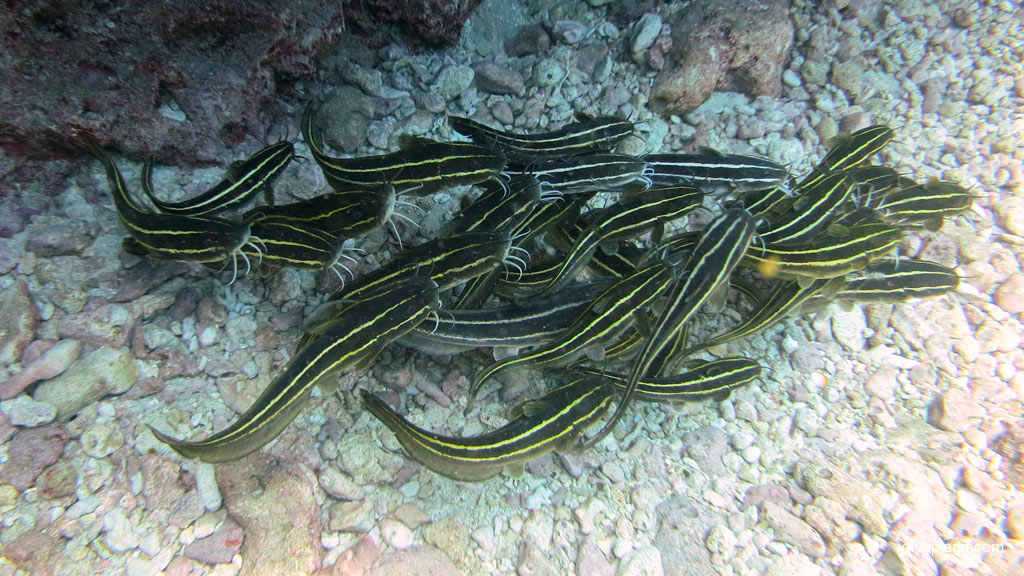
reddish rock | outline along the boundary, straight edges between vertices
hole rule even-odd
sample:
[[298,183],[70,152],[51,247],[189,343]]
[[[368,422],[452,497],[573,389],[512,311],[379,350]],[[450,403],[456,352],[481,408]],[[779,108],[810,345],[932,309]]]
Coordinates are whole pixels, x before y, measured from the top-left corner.
[[278,574],[313,573],[320,569],[322,560],[321,531],[321,513],[315,497],[315,478],[290,469],[278,466],[267,456],[257,453],[235,462],[217,466],[218,485],[229,513],[245,531],[246,537],[241,552],[244,559],[242,574]]
[[35,338],[40,322],[40,314],[33,297],[27,286],[24,282],[17,282],[5,291],[0,302],[0,366],[12,363],[21,357],[27,347]]
[[991,445],[992,450],[1000,454],[1003,458],[1001,469],[1008,481],[1018,485],[1024,483],[1024,423],[1016,422],[1005,432],[993,441]]
[[196,490],[187,490],[186,485],[182,482],[180,466],[176,463],[157,454],[144,454],[141,458],[141,471],[143,479],[143,490],[141,494],[145,504],[145,508],[149,515],[148,520],[157,525],[165,525],[182,528],[190,524],[202,515],[205,510]]
[[119,271],[117,280],[118,292],[109,300],[113,302],[122,303],[134,301],[173,277],[185,274],[189,269],[189,265],[182,262],[176,262],[144,260],[142,262],[126,271]]
[[364,0],[360,2],[349,3],[347,9],[353,12],[357,22],[360,14],[372,16],[380,21],[395,24],[412,39],[428,44],[437,45],[453,44],[458,41],[464,22],[482,0]]
[[656,78],[651,90],[650,108],[662,114],[686,114],[700,105],[716,90],[739,91],[751,96],[768,95],[777,98],[781,93],[781,74],[793,40],[794,28],[787,11],[789,3],[784,0],[766,0],[754,3],[738,3],[727,0],[699,0],[676,12],[670,21],[672,47],[665,58],[664,67]]
[[56,462],[60,456],[69,437],[66,428],[58,423],[40,427],[20,430],[8,443],[8,459],[0,468],[0,484],[10,484],[20,491],[30,488],[35,484],[35,480],[46,467]]
[[[0,383],[0,398],[5,400],[14,397],[19,394],[30,385],[38,381],[52,378],[61,374],[79,357],[81,350],[81,344],[74,340],[62,340],[57,345],[49,347],[42,355],[27,363],[21,372],[4,382]],[[26,353],[23,357],[30,356]]]
[[234,555],[240,551],[244,540],[244,530],[229,517],[217,530],[207,537],[194,541],[186,547],[184,552],[186,556],[194,560],[210,565],[217,564],[230,563]]
[[98,346],[106,346],[114,348],[125,348],[128,342],[136,321],[127,307],[120,304],[101,304],[97,306],[90,302],[84,310],[77,314],[61,316],[57,322],[57,333],[61,338],[74,339]]
[[369,536],[364,536],[351,548],[342,553],[337,560],[332,571],[332,576],[360,576],[366,573],[367,569],[381,556],[381,552],[376,542]]
[[37,531],[30,531],[19,536],[4,546],[4,557],[19,569],[30,574],[46,574],[55,573],[56,564],[60,558],[63,547],[61,539],[51,534]]

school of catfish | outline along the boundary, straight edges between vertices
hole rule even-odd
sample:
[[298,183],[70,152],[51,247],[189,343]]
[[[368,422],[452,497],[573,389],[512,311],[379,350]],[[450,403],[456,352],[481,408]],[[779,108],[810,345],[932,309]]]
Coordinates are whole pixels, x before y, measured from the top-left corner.
[[[557,369],[563,383],[510,409],[506,425],[474,437],[444,436],[413,424],[369,390],[358,390],[364,406],[394,434],[407,455],[434,472],[462,481],[480,481],[545,453],[591,447],[609,434],[634,401],[677,402],[724,397],[762,375],[758,361],[744,357],[695,359],[695,354],[766,329],[788,317],[817,310],[832,301],[893,303],[952,292],[959,284],[957,272],[945,266],[896,254],[904,233],[915,228],[939,229],[944,219],[970,209],[973,196],[955,182],[918,182],[891,167],[873,164],[895,133],[886,126],[874,126],[837,138],[818,165],[800,179],[770,159],[702,150],[696,153],[659,153],[638,157],[613,152],[634,130],[623,118],[579,116],[558,130],[534,134],[507,133],[467,118],[449,117],[450,126],[466,140],[443,142],[408,136],[392,154],[347,158],[333,157],[326,150],[313,107],[302,118],[302,137],[331,190],[286,204],[275,203],[270,186],[296,156],[292,142],[277,143],[230,167],[221,183],[182,202],[163,202],[151,183],[152,163],[145,163],[141,186],[153,209],[134,198],[113,161],[93,135],[81,135],[82,146],[103,163],[118,215],[127,232],[124,250],[153,258],[197,262],[235,278],[256,267],[267,274],[284,267],[333,271],[342,285],[303,325],[303,336],[285,368],[234,423],[202,440],[183,441],[153,428],[153,434],[185,457],[215,463],[241,458],[274,440],[308,404],[312,387],[335,388],[339,371],[367,369],[387,346],[395,344],[427,354],[450,355],[491,347],[494,361],[473,374],[463,409],[468,413],[494,375],[512,369]],[[406,195],[422,196],[456,186],[474,186],[483,190],[438,231],[435,239],[404,247],[393,221]],[[352,277],[349,241],[390,225],[396,245],[392,258],[376,270]],[[747,311],[740,325],[697,342],[690,339],[696,313],[722,304],[733,293]],[[696,210],[714,214],[701,229],[691,230]],[[597,193],[615,201],[595,206]],[[261,191],[264,202],[251,207]]]

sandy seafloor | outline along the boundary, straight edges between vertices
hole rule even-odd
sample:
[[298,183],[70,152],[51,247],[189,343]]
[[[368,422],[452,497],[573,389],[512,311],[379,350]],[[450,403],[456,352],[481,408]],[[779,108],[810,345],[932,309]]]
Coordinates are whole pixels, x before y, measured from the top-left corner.
[[[725,401],[673,406],[637,403],[607,440],[586,454],[550,455],[528,465],[525,473],[468,485],[443,478],[404,459],[392,434],[360,407],[353,390],[370,388],[426,428],[469,436],[499,425],[512,401],[536,394],[554,380],[546,373],[512,370],[486,389],[475,411],[464,418],[466,380],[490,356],[488,351],[434,358],[392,346],[369,371],[341,375],[339,394],[316,393],[309,407],[273,445],[238,463],[211,466],[183,460],[151,436],[146,424],[192,439],[226,427],[284,365],[299,335],[298,323],[322,297],[330,277],[290,270],[265,280],[254,273],[233,283],[200,267],[145,262],[121,253],[122,232],[99,164],[83,156],[79,176],[68,183],[58,210],[36,216],[24,232],[1,242],[3,298],[17,311],[27,289],[42,314],[36,339],[83,340],[81,359],[64,374],[0,405],[17,430],[0,448],[0,463],[32,461],[44,468],[29,488],[0,485],[0,573],[111,574],[453,574],[825,574],[1024,574],[1024,468],[1024,355],[1021,351],[1024,241],[1024,22],[1018,2],[963,2],[955,24],[930,1],[881,2],[882,25],[867,28],[808,2],[795,2],[796,38],[781,98],[718,93],[698,111],[680,118],[656,117],[645,105],[654,72],[633,63],[601,8],[580,10],[574,18],[612,48],[612,69],[601,85],[575,70],[575,44],[558,44],[546,53],[508,63],[526,78],[526,92],[505,98],[469,90],[439,106],[454,115],[508,105],[519,131],[567,123],[574,108],[629,116],[646,142],[632,142],[632,151],[679,150],[697,141],[727,152],[760,154],[787,164],[798,175],[813,166],[838,128],[888,123],[898,135],[880,158],[920,180],[936,177],[961,183],[979,197],[970,213],[948,220],[939,232],[910,232],[900,251],[957,267],[964,281],[956,294],[901,304],[829,308],[711,351],[762,358],[770,373]],[[394,70],[434,77],[443,67],[475,63],[473,20],[459,48],[406,56],[399,48],[381,74],[384,95],[402,100],[389,117],[371,122],[371,143],[408,130],[446,140],[452,136],[430,96],[403,94]],[[27,241],[69,221],[96,222],[81,256],[38,257],[24,248]],[[860,77],[809,82],[821,62],[806,62],[801,46],[817,34],[829,61],[839,50],[860,50]],[[405,240],[417,243],[450,217],[465,189],[417,200],[419,231],[399,221]],[[159,167],[157,187],[184,198],[218,181],[222,170]],[[297,161],[276,184],[277,192],[308,195],[326,188],[313,163]],[[374,268],[393,247],[379,231],[356,243],[367,250],[356,271]],[[537,22],[537,9],[485,2],[477,17],[508,11],[511,22]],[[718,332],[741,318],[732,306],[723,314],[701,316],[697,334]],[[538,65],[566,75],[556,86],[536,87]],[[920,88],[932,76],[949,79],[944,93],[924,95]],[[62,437],[26,432],[69,419]],[[132,187],[141,166],[116,158]],[[860,82],[858,101],[829,82]],[[293,122],[277,131],[296,135],[301,105],[297,104]],[[371,144],[359,153],[383,153]]]

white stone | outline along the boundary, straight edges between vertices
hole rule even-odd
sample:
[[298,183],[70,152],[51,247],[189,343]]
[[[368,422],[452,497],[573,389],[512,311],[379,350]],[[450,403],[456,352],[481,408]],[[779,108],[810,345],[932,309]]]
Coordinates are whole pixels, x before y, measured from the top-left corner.
[[222,498],[217,485],[215,475],[215,469],[213,465],[205,463],[200,463],[193,472],[196,478],[197,486],[200,498],[205,508],[209,511],[216,511],[222,506]]
[[414,538],[412,532],[403,523],[390,519],[384,519],[380,525],[381,537],[384,542],[396,550],[404,550],[410,547],[413,543]]
[[782,78],[783,82],[789,86],[796,88],[802,85],[802,80],[798,74],[791,69],[786,69],[783,73]]
[[120,508],[114,508],[105,514],[103,518],[103,530],[106,535],[105,539],[108,547],[115,553],[122,554],[138,547],[139,543],[139,538],[132,530],[125,511]]

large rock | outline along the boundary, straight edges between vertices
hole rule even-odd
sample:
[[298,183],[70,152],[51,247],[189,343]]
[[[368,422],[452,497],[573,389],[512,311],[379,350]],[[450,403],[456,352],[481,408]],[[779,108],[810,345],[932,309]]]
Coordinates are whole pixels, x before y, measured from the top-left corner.
[[320,535],[322,531],[320,509],[316,501],[314,486],[315,480],[299,472],[278,467],[262,456],[255,456],[217,468],[217,476],[228,512],[244,530],[245,537],[241,550],[243,561],[242,574],[278,574],[315,573],[321,568],[322,554]]
[[789,3],[785,0],[766,0],[755,3],[738,3],[727,0],[699,0],[678,11],[669,22],[672,32],[672,48],[667,57],[665,66],[656,78],[651,91],[650,106],[654,111],[667,115],[688,113],[704,102],[715,89],[742,92],[752,96],[765,95],[777,97],[781,94],[781,76],[793,39],[794,28],[787,11]]
[[303,0],[289,3],[287,9],[266,0],[182,0],[170,3],[129,0],[112,12],[103,3],[27,2],[19,9],[0,12],[0,25],[5,41],[5,57],[0,64],[0,81],[7,89],[0,93],[0,146],[14,156],[53,157],[69,152],[75,130],[89,130],[124,150],[155,153],[164,160],[221,160],[229,155],[224,152],[250,135],[262,138],[266,128],[260,116],[261,105],[273,93],[276,78],[299,77],[311,71],[313,52],[343,29],[331,23],[343,20],[342,3]]
[[0,32],[4,39],[4,55],[0,62],[0,147],[13,157],[54,158],[77,152],[72,136],[78,129],[92,132],[118,150],[155,155],[162,162],[223,162],[232,156],[227,151],[251,137],[261,144],[268,130],[265,103],[273,96],[276,83],[310,74],[317,51],[349,30],[376,32],[382,22],[394,24],[416,39],[429,44],[453,44],[478,0],[368,0],[364,2],[330,2],[323,0],[298,0],[285,5],[267,0],[180,0],[176,2],[125,1],[114,12],[104,3],[46,2],[30,0],[0,12]]

